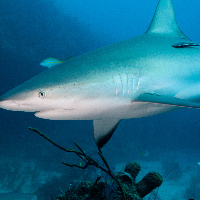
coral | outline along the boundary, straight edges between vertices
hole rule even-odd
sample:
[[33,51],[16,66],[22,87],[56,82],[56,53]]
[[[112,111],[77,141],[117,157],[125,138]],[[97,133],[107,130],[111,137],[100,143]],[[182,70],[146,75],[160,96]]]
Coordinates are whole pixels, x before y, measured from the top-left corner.
[[132,177],[133,181],[135,182],[136,177],[138,174],[141,168],[139,164],[136,162],[131,162],[127,164],[125,168],[125,172],[129,173]]
[[107,161],[103,155],[100,148],[98,154],[103,162],[103,166],[97,161],[86,154],[85,152],[78,144],[74,143],[78,149],[78,150],[71,149],[67,149],[57,144],[35,128],[28,128],[38,134],[44,138],[52,144],[58,148],[66,152],[75,154],[86,164],[82,166],[75,164],[71,164],[63,162],[61,163],[69,167],[75,167],[83,170],[87,168],[92,166],[100,170],[107,175],[110,179],[103,180],[102,176],[97,176],[96,182],[91,182],[87,181],[81,182],[78,186],[74,186],[70,185],[70,187],[66,192],[61,194],[57,199],[62,200],[108,200],[114,199],[117,200],[140,200],[155,189],[161,185],[163,181],[161,176],[159,173],[155,172],[148,173],[142,180],[137,183],[135,181],[138,174],[141,168],[137,162],[131,162],[126,164],[124,172],[114,173],[111,169]]
[[[67,199],[74,200],[78,199],[83,200],[96,200],[100,199],[109,200],[111,199],[120,200],[122,199],[120,191],[116,184],[113,185],[112,182],[108,184],[104,181],[100,181],[101,177],[98,177],[96,181],[94,183],[86,181],[85,182],[81,182],[78,186],[70,186],[70,187],[65,193],[60,195],[58,198],[60,200],[69,200]],[[137,183],[136,183],[132,181],[136,178],[135,174],[130,174],[126,172],[119,172],[121,173],[116,173],[116,176],[120,183],[124,191],[125,197],[126,200],[140,200],[148,194],[157,187],[159,187],[162,183],[162,177],[156,172],[152,172],[147,174],[141,181]],[[140,167],[138,163],[134,162],[131,162],[126,165],[125,169],[127,172],[127,168],[131,169],[130,170],[129,172],[133,171],[137,171],[137,175],[139,173],[138,169],[140,169]],[[107,190],[106,192],[104,191]]]
[[160,174],[156,172],[151,172],[147,174],[140,182],[136,183],[136,189],[140,196],[141,197],[143,198],[144,197],[156,188],[160,186],[162,184],[163,180]]

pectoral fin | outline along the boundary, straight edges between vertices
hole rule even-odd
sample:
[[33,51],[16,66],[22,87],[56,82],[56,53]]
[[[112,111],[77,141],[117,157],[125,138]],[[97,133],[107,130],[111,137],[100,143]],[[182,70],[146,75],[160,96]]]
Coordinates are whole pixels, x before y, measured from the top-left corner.
[[[172,97],[160,95],[147,93],[143,93],[145,94],[141,94],[136,98],[135,98],[133,102],[147,102],[152,103],[163,104],[168,105],[181,107],[196,108],[200,108],[200,103],[198,103],[185,99],[181,99],[176,97]],[[182,94],[178,95],[176,96],[182,96],[180,95]]]
[[120,119],[103,119],[99,120],[93,120],[94,134],[94,138],[96,143],[98,147],[98,148],[102,148],[109,140],[117,127],[120,121]]

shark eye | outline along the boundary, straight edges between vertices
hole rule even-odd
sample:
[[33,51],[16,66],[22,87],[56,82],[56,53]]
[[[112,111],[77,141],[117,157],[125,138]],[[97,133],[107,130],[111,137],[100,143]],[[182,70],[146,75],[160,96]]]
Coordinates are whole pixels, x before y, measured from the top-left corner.
[[46,92],[44,91],[39,91],[38,94],[38,96],[42,99],[46,98]]

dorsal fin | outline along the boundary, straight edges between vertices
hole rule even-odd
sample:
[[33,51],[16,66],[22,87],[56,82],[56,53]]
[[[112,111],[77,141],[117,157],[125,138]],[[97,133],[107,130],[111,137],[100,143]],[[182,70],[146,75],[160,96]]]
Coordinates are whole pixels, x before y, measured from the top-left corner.
[[179,36],[180,37],[186,37],[179,28],[177,24],[175,12],[172,0],[159,0],[159,2],[157,6],[156,11],[154,15],[153,19],[147,31],[147,33],[158,33],[165,34],[163,33],[171,34],[175,34]]

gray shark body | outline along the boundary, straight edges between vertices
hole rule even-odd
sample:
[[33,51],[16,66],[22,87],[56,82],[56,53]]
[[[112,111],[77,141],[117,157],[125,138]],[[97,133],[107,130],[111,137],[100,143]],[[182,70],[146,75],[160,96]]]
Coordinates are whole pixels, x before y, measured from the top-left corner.
[[68,60],[36,76],[19,86],[8,92],[0,98],[0,107],[5,109],[17,111],[34,112],[37,117],[46,119],[57,120],[93,120],[95,141],[100,148],[109,140],[121,119],[146,117],[186,107],[200,108],[200,47],[195,43],[189,40],[179,29],[177,25],[172,0],[160,0],[157,7],[155,15],[149,28],[146,33],[140,36],[107,46]]

